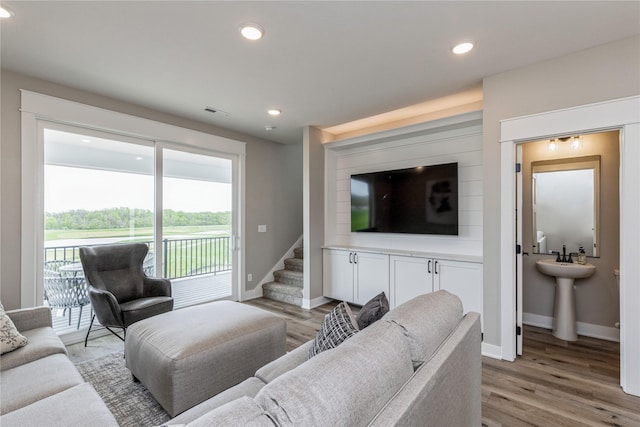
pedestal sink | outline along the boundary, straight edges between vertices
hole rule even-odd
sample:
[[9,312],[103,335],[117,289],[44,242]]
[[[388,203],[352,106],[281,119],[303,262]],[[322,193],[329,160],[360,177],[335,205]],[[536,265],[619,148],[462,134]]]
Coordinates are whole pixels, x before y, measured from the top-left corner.
[[536,261],[536,266],[539,271],[544,274],[555,277],[556,287],[555,293],[554,314],[552,334],[560,339],[568,341],[577,341],[576,325],[575,294],[574,287],[575,279],[586,278],[594,274],[595,270],[595,266],[589,263],[585,264],[558,262],[552,259],[545,259]]

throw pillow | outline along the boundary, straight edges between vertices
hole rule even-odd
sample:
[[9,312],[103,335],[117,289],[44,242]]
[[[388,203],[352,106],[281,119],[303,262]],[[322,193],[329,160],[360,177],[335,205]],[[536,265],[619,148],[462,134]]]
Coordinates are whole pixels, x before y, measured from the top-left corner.
[[364,305],[356,317],[359,329],[361,330],[365,328],[381,318],[389,311],[389,302],[384,292],[383,292],[373,298]]
[[309,350],[309,358],[310,358],[326,350],[337,347],[341,343],[358,332],[357,322],[354,317],[349,306],[346,302],[340,302],[330,313],[326,315],[320,329]]
[[0,304],[0,354],[3,354],[7,352],[12,351],[27,344],[27,338],[21,334],[19,332],[12,321],[6,313],[1,303]]

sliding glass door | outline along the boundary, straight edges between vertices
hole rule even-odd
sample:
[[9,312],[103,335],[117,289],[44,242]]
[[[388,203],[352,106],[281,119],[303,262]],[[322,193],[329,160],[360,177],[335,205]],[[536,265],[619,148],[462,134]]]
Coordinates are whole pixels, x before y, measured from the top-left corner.
[[232,244],[233,234],[232,160],[193,150],[188,151],[164,148],[161,152],[162,160],[162,260],[163,276],[172,280],[172,286],[176,308],[216,299],[234,297],[232,282],[233,274],[233,249]]
[[234,160],[202,150],[144,140],[47,122],[42,128],[44,166],[43,173],[44,189],[44,261],[42,268],[44,303],[52,308],[56,332],[63,334],[76,332],[88,326],[91,309],[78,252],[79,246],[143,241],[150,248],[143,267],[148,275],[171,279],[176,308],[218,299],[237,299],[233,273],[237,255],[234,245],[234,195],[233,176]]
[[154,248],[154,146],[151,142],[60,125],[51,124],[43,129],[44,143],[44,258],[43,273],[44,303],[52,308],[55,329],[60,332],[77,330],[89,324],[91,309],[78,252],[79,246],[132,242],[143,242]]

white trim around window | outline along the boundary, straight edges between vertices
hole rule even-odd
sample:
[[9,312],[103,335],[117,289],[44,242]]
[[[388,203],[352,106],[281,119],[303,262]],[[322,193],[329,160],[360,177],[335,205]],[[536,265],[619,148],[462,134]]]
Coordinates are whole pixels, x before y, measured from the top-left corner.
[[[21,89],[21,130],[22,134],[21,183],[22,196],[21,209],[21,307],[33,307],[43,300],[42,286],[36,285],[42,282],[41,271],[37,266],[42,265],[43,251],[39,250],[43,245],[43,166],[44,162],[42,134],[39,129],[43,121],[65,124],[148,140],[183,148],[201,149],[235,159],[234,178],[236,184],[234,207],[238,213],[237,219],[236,249],[244,247],[244,175],[246,154],[246,143],[210,134],[100,108]],[[235,272],[237,287],[242,288],[242,277],[244,277],[244,251],[240,251],[237,267]],[[242,299],[241,291],[238,295]]]

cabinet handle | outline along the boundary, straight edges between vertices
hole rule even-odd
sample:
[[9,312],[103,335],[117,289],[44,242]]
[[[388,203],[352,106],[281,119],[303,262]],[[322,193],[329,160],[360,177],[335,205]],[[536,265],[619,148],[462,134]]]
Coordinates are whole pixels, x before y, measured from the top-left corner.
[[431,274],[431,265],[432,261],[430,260],[428,260],[428,274]]
[[437,259],[434,263],[434,272],[435,274],[439,274],[438,271],[438,262]]
[[354,253],[354,264],[357,264],[358,260],[357,257],[357,253]]
[[350,253],[349,256],[349,263],[353,263],[353,253]]

